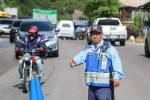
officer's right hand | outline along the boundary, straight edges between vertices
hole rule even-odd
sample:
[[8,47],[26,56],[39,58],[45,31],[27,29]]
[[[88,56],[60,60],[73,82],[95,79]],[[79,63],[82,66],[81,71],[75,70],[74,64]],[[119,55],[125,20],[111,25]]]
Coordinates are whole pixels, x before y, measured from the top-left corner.
[[75,67],[76,64],[74,60],[75,59],[71,59],[69,62],[70,67],[73,67],[71,68]]

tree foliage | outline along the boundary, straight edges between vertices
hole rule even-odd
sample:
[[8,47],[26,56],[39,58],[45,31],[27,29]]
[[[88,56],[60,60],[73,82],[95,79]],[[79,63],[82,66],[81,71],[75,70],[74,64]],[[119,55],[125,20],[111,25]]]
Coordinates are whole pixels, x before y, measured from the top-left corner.
[[[32,9],[50,9],[54,9],[58,11],[58,19],[65,18],[65,17],[70,19],[75,9],[79,10],[84,12],[87,17],[91,20],[97,17],[106,16],[114,16],[118,13],[118,9],[119,3],[118,5],[118,0],[3,0],[4,2],[5,7],[14,7],[18,8],[18,15],[22,17],[23,16],[32,16]],[[2,2],[0,5],[0,9],[2,9],[1,4],[2,6]]]
[[[86,0],[3,0],[5,4],[5,7],[17,7],[18,9],[19,16],[32,16],[32,9],[34,8],[38,9],[36,8],[43,9],[53,9],[58,10],[58,15],[61,16],[66,16],[67,14],[67,17],[72,15],[75,9],[83,10],[84,9],[84,5],[83,7],[84,4],[85,6],[84,1],[88,1]],[[1,7],[1,3],[0,5]]]
[[134,17],[134,21],[133,26],[137,28],[141,28],[142,24],[141,25],[142,21],[141,18],[142,20],[142,15],[139,14]]
[[92,20],[98,17],[102,17],[106,16],[104,17],[116,16],[118,14],[119,2],[118,0],[91,0],[91,1],[87,3],[85,7],[84,12],[88,17],[91,21]]

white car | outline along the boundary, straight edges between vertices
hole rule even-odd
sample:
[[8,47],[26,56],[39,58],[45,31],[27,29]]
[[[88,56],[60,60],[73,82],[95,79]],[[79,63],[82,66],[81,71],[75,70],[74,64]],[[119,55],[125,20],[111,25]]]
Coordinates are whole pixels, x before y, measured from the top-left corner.
[[96,18],[93,23],[93,25],[101,25],[102,27],[102,31],[104,35],[104,40],[108,40],[113,44],[115,44],[116,41],[119,41],[120,43],[120,45],[125,46],[125,42],[127,38],[127,33],[126,26],[122,25],[121,21],[120,20],[120,19],[113,17],[108,17],[110,18],[106,17],[102,17],[100,18]]
[[13,21],[12,19],[0,19],[0,36],[2,34],[7,35],[11,34],[10,33],[11,28],[10,27]]
[[146,57],[150,57],[150,31],[148,31],[145,36],[145,45],[144,47],[145,51],[145,55]]
[[70,20],[61,20],[61,22],[60,20],[56,26],[56,30],[58,34],[58,37],[64,39],[62,38],[66,38],[69,39],[67,38],[74,39],[75,37],[75,36],[74,32],[75,34],[74,30],[74,26],[72,21]]

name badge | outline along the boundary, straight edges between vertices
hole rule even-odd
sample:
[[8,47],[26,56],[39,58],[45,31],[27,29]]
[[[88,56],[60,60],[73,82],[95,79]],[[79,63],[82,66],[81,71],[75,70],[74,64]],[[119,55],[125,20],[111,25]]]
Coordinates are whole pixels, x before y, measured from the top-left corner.
[[87,55],[92,55],[92,54],[94,50],[91,48],[90,47],[87,51]]

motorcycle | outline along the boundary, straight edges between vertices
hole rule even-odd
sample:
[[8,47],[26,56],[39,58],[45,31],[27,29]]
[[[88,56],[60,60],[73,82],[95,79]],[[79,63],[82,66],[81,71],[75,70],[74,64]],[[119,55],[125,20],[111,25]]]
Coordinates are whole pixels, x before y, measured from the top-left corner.
[[84,40],[86,36],[86,32],[85,28],[79,27],[76,29],[76,34],[75,35],[76,39],[83,40]]
[[[35,57],[34,53],[39,51],[36,49],[32,49],[34,50],[25,50],[23,56],[23,78],[22,89],[24,93],[28,93],[29,91],[30,82],[32,79],[32,77],[33,79],[35,75],[37,75],[36,61],[35,63],[36,59],[36,55]],[[43,64],[43,61],[42,62]]]

